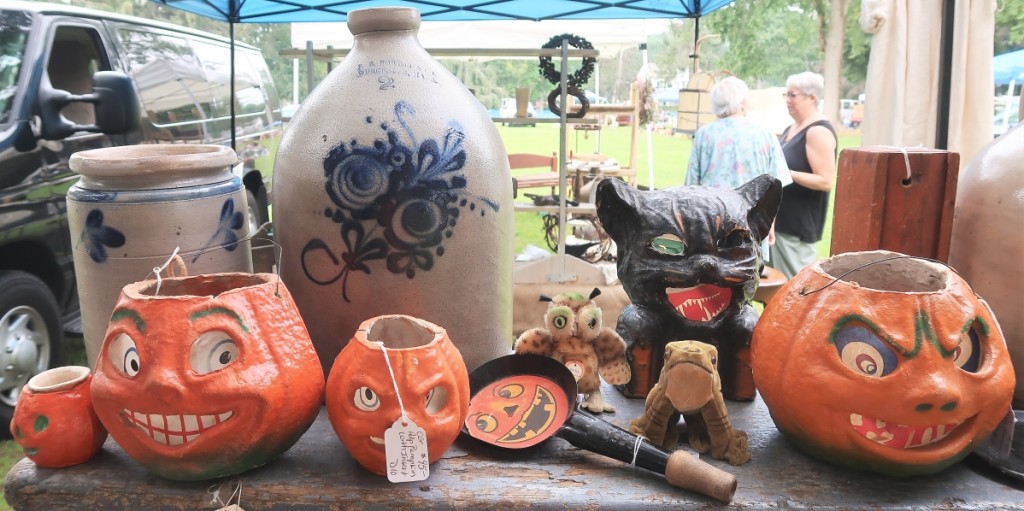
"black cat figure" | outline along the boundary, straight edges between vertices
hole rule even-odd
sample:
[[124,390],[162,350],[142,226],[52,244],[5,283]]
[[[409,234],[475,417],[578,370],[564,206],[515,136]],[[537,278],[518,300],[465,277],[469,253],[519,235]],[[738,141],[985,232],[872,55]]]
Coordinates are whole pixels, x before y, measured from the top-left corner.
[[619,388],[628,397],[645,397],[659,379],[666,343],[680,340],[697,340],[717,346],[719,356],[718,366],[724,397],[733,400],[751,400],[756,396],[750,366],[750,339],[758,317],[750,302],[757,288],[762,267],[761,242],[768,234],[782,199],[782,183],[774,177],[762,174],[734,190],[694,186],[685,186],[653,191],[640,191],[616,179],[606,179],[598,185],[596,195],[597,212],[605,230],[617,244],[618,276],[632,303],[620,315],[616,330],[628,344],[627,355],[633,376],[631,382]]

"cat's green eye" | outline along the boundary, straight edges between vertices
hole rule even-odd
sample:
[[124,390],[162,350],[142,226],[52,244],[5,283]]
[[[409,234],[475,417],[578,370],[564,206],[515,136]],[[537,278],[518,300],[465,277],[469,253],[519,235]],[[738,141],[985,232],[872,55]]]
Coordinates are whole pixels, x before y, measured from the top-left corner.
[[682,255],[685,251],[686,247],[684,242],[677,236],[670,234],[663,234],[652,241],[651,246],[654,250],[660,253],[670,255]]

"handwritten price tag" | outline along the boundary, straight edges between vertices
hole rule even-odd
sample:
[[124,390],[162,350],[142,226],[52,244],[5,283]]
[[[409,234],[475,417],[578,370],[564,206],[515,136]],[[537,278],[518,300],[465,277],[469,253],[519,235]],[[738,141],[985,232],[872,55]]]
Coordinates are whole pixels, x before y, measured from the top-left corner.
[[429,462],[427,444],[425,431],[408,418],[400,417],[384,434],[385,450],[387,466],[387,474],[389,481],[396,483],[400,482],[419,481],[427,479],[429,475]]

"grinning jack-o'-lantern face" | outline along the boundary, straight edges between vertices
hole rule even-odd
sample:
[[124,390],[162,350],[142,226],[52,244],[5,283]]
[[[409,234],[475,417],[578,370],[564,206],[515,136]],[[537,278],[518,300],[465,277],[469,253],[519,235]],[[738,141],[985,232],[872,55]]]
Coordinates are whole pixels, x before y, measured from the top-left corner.
[[961,278],[944,266],[907,257],[878,263],[880,259],[900,255],[883,251],[844,254],[807,268],[787,283],[769,304],[754,331],[752,351],[755,382],[779,430],[806,453],[837,464],[898,476],[934,473],[962,459],[992,433],[1009,409],[1015,379],[1002,334],[987,304],[980,300]]
[[91,388],[96,412],[115,440],[130,456],[157,475],[179,480],[199,480],[234,474],[266,463],[292,446],[315,418],[323,397],[323,376],[310,339],[286,288],[270,275],[222,274],[164,280],[157,297],[153,282],[143,282],[126,286],[114,310],[98,361]]
[[[333,428],[353,458],[367,470],[379,475],[386,475],[386,464],[384,440],[385,432],[402,414],[403,406],[407,416],[426,433],[429,464],[433,463],[443,455],[454,441],[466,416],[469,404],[468,371],[460,353],[442,328],[420,319],[399,315],[377,317],[363,322],[353,338],[338,355],[328,377],[326,406]],[[382,350],[378,342],[383,343],[387,357]]]
[[491,444],[514,449],[526,448],[537,444],[549,437],[566,421],[570,408],[564,392],[550,379],[534,375],[519,375],[500,379],[482,388],[472,399],[465,427],[470,435]]

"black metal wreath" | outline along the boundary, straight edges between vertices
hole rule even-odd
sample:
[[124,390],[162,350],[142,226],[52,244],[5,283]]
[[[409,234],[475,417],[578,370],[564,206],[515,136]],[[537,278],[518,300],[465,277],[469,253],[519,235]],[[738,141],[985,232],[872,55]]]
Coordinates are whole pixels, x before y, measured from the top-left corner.
[[[569,87],[581,88],[589,79],[593,71],[596,60],[594,57],[584,57],[582,67],[567,76],[567,83]],[[553,37],[541,47],[545,49],[560,48],[563,40],[567,40],[569,45],[578,49],[593,49],[593,45],[583,37],[566,33]],[[540,74],[553,84],[560,84],[561,72],[556,69],[551,56],[540,56],[539,61]]]
[[[567,95],[576,97],[580,103],[580,109],[574,113],[570,112],[566,114],[566,118],[583,118],[588,113],[590,105],[584,91],[574,86],[567,86]],[[561,93],[560,87],[557,87],[551,91],[547,99],[550,111],[556,115],[561,115],[561,109],[559,105],[559,100]]]

